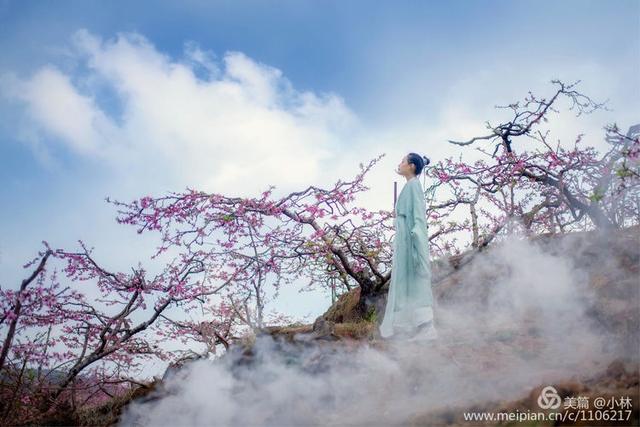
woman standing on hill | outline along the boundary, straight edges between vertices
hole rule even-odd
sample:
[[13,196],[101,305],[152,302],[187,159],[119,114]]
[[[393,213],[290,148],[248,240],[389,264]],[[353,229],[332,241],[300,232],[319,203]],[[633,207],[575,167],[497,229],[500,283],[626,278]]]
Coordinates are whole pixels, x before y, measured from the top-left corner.
[[398,333],[416,333],[408,341],[436,339],[437,335],[433,320],[433,299],[431,287],[431,270],[430,265],[428,231],[426,221],[425,196],[420,182],[418,178],[424,167],[430,163],[428,157],[409,152],[402,160],[396,172],[405,177],[407,181],[400,193],[396,202],[394,223],[395,233],[393,246],[392,269],[384,317],[380,327],[381,336],[385,338]]

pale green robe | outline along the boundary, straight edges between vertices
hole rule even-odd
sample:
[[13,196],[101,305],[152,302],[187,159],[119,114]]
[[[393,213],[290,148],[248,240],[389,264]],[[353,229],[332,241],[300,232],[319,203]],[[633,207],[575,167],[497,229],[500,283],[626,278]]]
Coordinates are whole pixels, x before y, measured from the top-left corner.
[[386,306],[383,320],[380,326],[381,337],[387,337],[400,332],[411,332],[420,324],[433,320],[433,299],[431,287],[431,269],[430,265],[428,231],[426,217],[425,195],[418,177],[414,177],[407,181],[400,193],[396,202],[394,223],[395,233],[393,244],[392,269]]

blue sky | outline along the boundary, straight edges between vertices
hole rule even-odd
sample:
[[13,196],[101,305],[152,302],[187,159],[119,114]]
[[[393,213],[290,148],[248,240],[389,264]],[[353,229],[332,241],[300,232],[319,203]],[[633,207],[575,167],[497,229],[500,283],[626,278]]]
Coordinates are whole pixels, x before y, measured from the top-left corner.
[[[522,99],[530,89],[545,97],[553,89],[548,80],[559,77],[568,82],[583,79],[579,89],[599,100],[609,99],[614,112],[601,112],[579,120],[568,114],[552,123],[555,134],[568,139],[585,130],[592,145],[602,144],[601,127],[614,119],[625,129],[639,118],[640,1],[455,1],[425,2],[263,1],[97,2],[88,1],[24,2],[0,0],[0,163],[0,196],[5,203],[0,213],[0,286],[15,287],[23,274],[19,266],[34,256],[44,238],[57,247],[73,247],[77,238],[87,241],[108,265],[124,270],[149,256],[157,236],[143,237],[114,222],[115,210],[102,201],[107,195],[124,200],[190,186],[210,191],[257,196],[270,183],[283,192],[305,188],[308,184],[327,185],[356,173],[358,163],[387,152],[384,162],[370,176],[371,191],[360,200],[366,207],[390,209],[393,175],[392,169],[407,151],[420,151],[436,159],[458,152],[444,141],[482,134],[484,120],[504,118],[492,106]],[[320,314],[326,309],[327,295],[290,293],[281,309],[295,315]],[[258,165],[261,175],[247,173],[246,163]],[[228,125],[245,116],[251,125]],[[234,107],[218,109],[223,99]],[[220,88],[214,82],[235,82]]]
[[[423,81],[430,83],[430,95],[436,98],[442,84],[475,68],[508,58],[525,65],[530,60],[546,63],[562,58],[589,59],[615,61],[622,51],[638,52],[637,24],[640,5],[637,1],[423,1],[372,2],[308,1],[186,1],[178,2],[62,1],[53,6],[48,2],[20,2],[4,1],[0,9],[0,44],[3,52],[0,65],[27,72],[37,65],[52,59],[50,49],[64,44],[72,32],[81,27],[106,37],[125,30],[139,32],[149,39],[161,50],[171,55],[179,55],[186,40],[192,40],[217,53],[229,50],[240,50],[255,59],[281,69],[299,90],[338,92],[361,115],[377,110],[371,102],[372,85],[404,86],[400,76],[410,57],[415,68],[429,64],[422,69]],[[423,101],[425,106],[434,105],[432,99]],[[404,91],[411,92],[412,87],[403,87]]]

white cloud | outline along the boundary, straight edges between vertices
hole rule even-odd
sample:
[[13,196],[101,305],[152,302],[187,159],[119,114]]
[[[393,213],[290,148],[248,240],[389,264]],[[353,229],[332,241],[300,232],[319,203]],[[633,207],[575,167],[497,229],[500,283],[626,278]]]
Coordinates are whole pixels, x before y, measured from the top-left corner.
[[36,72],[30,79],[23,81],[10,74],[4,75],[1,81],[1,85],[4,91],[10,96],[25,102],[28,107],[28,114],[39,127],[66,143],[75,150],[83,154],[98,154],[102,149],[108,137],[113,135],[115,128],[110,119],[101,111],[97,107],[93,99],[78,92],[71,82],[69,77],[53,66],[45,66]]
[[[120,34],[112,40],[103,40],[85,30],[80,30],[72,37],[76,52],[88,69],[73,76],[79,83],[73,84],[72,77],[49,65],[39,69],[30,79],[12,79],[20,89],[12,92],[13,97],[24,102],[35,124],[45,132],[60,139],[77,153],[106,159],[115,176],[125,177],[129,182],[162,184],[162,188],[192,186],[211,191],[232,187],[242,192],[259,190],[247,177],[268,176],[270,181],[293,187],[318,180],[321,173],[320,163],[336,154],[333,148],[341,140],[341,133],[357,127],[357,119],[341,98],[333,94],[323,95],[296,91],[280,70],[257,62],[240,52],[225,52],[220,73],[212,54],[202,51],[192,43],[186,45],[184,60],[173,59],[161,53],[140,34]],[[121,111],[101,109],[97,93],[102,89],[114,93]],[[196,65],[203,66],[208,75],[198,75],[195,70]]]
[[[615,103],[623,89],[605,65],[594,62],[517,65],[503,63],[478,69],[467,75],[453,75],[440,100],[430,100],[432,111],[427,117],[415,108],[417,101],[433,91],[425,86],[424,68],[406,66],[402,75],[385,77],[391,83],[370,88],[390,115],[399,118],[392,123],[381,121],[367,124],[365,128],[339,95],[298,91],[279,69],[258,62],[240,52],[225,52],[220,58],[192,42],[185,43],[183,58],[173,58],[161,52],[140,34],[126,33],[107,40],[80,29],[73,35],[73,51],[81,66],[78,72],[66,74],[52,66],[45,66],[27,79],[14,78],[15,86],[29,89],[14,92],[14,97],[24,101],[37,128],[59,138],[76,152],[105,159],[113,177],[109,185],[130,196],[138,194],[143,187],[147,193],[191,186],[207,191],[223,191],[232,187],[237,194],[255,194],[265,187],[263,176],[280,190],[289,190],[312,184],[326,184],[357,172],[356,164],[385,152],[389,154],[371,179],[385,192],[394,179],[399,181],[392,171],[400,157],[410,151],[422,152],[436,161],[459,152],[460,148],[447,143],[447,139],[465,139],[486,133],[484,121],[488,119],[494,124],[511,118],[507,112],[493,107],[521,99],[529,89],[539,96],[549,96],[554,87],[548,81],[556,76],[568,81],[584,78],[580,90],[601,101],[611,92]],[[564,110],[558,120],[550,123],[555,138],[571,141],[580,131],[587,130],[589,143],[597,145],[602,139],[601,126],[614,117],[621,117],[622,125],[634,110],[615,104],[616,113],[599,113],[590,119],[576,118]],[[29,123],[21,133],[30,136],[29,143],[45,159],[43,144],[37,141]],[[107,91],[114,101],[106,108],[100,96]],[[387,206],[388,194],[368,196]],[[407,97],[404,88],[412,86],[415,96]],[[395,100],[402,93],[402,102]]]

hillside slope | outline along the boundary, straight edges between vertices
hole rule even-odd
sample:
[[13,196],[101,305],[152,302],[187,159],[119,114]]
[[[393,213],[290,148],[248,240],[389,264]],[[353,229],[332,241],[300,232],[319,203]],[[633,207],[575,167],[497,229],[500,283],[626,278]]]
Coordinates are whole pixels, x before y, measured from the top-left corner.
[[[539,412],[538,398],[544,386],[554,386],[563,401],[568,398],[629,397],[633,405],[621,422],[584,420],[578,425],[638,425],[640,361],[640,227],[604,234],[594,232],[552,236],[539,236],[526,240],[511,239],[473,257],[469,254],[433,264],[436,323],[441,335],[437,341],[422,344],[380,339],[377,328],[380,318],[358,319],[353,310],[358,299],[358,289],[346,294],[312,325],[267,328],[257,336],[233,346],[220,361],[195,361],[131,404],[122,418],[122,425],[171,419],[178,423],[223,421],[231,425],[365,424],[370,425],[483,425],[463,419],[465,411]],[[194,402],[194,394],[203,393],[202,378],[212,379],[204,394],[211,400],[203,407]],[[532,425],[555,425],[550,421],[537,421]],[[219,406],[223,400],[226,407],[222,419]]]

